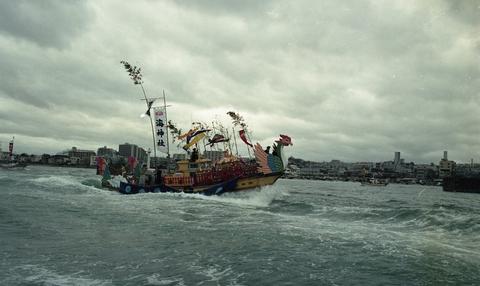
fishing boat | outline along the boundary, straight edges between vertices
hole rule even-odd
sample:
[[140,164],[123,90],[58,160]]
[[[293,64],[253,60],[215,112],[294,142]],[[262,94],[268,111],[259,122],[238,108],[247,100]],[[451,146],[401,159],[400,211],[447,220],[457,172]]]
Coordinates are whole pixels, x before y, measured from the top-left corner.
[[[203,145],[205,152],[209,144],[211,149],[215,144],[230,142],[230,137],[227,128],[210,128],[201,124],[193,127],[184,134],[167,119],[167,109],[165,93],[163,91],[163,106],[153,107],[154,102],[160,98],[148,98],[144,89],[140,68],[131,65],[125,61],[121,61],[134,83],[141,86],[147,110],[141,117],[150,117],[154,157],[157,158],[156,151],[165,152],[170,159],[169,140],[169,134],[184,143],[183,149],[189,155],[189,159],[175,161],[175,167],[160,170],[154,161],[155,170],[148,170],[149,162],[143,166],[135,164],[135,160],[129,160],[131,174],[123,173],[120,183],[112,183],[112,174],[104,159],[97,160],[97,174],[103,175],[102,185],[124,194],[175,192],[193,193],[207,195],[220,195],[227,192],[234,192],[252,189],[274,184],[285,172],[285,167],[283,157],[283,150],[285,146],[293,145],[290,137],[283,134],[272,145],[273,149],[270,154],[270,146],[265,149],[257,142],[254,146],[249,138],[247,127],[242,116],[232,111],[226,113],[231,117],[233,125],[232,129],[236,146],[236,133],[247,146],[249,158],[238,156],[238,148],[235,156],[231,146],[224,148],[222,158],[214,159],[200,155],[198,149]],[[213,136],[208,135],[213,131]],[[252,152],[253,158],[249,157]],[[240,129],[235,131],[235,127]],[[153,117],[151,112],[153,108]]]
[[8,160],[4,161],[0,161],[0,168],[5,169],[22,169],[26,167],[27,165],[26,163],[22,162],[18,162],[18,161],[14,159],[13,151],[14,145],[14,140],[15,138],[13,137],[9,144]]

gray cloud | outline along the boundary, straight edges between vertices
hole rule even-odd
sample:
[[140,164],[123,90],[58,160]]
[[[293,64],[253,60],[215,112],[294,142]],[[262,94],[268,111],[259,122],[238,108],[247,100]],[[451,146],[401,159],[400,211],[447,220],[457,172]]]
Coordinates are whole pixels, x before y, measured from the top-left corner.
[[71,39],[84,30],[85,25],[92,20],[84,1],[58,1],[54,0],[36,1],[30,1],[20,0],[18,1],[2,1],[0,4],[0,31],[17,39],[21,39],[33,42],[44,47],[63,47],[70,44]]
[[350,3],[303,1],[245,1],[234,3],[219,1],[144,1],[121,5],[112,1],[68,2],[53,1],[2,3],[0,24],[0,140],[7,141],[10,136],[17,134],[19,147],[37,153],[74,146],[93,149],[105,145],[114,146],[127,141],[150,147],[149,124],[137,116],[144,110],[140,90],[130,82],[119,61],[125,59],[143,68],[146,90],[150,96],[159,96],[164,88],[171,104],[169,117],[186,129],[190,120],[226,119],[225,111],[234,110],[243,114],[253,130],[253,139],[267,145],[281,132],[291,135],[295,144],[290,155],[315,160],[343,159],[349,161],[390,160],[394,151],[401,151],[407,161],[427,162],[438,161],[444,150],[449,150],[452,158],[461,161],[478,158],[480,144],[476,138],[480,131],[476,112],[480,106],[480,37],[478,30],[479,9],[475,1],[450,2],[433,1],[415,2],[393,1],[386,4],[375,1],[357,1]]

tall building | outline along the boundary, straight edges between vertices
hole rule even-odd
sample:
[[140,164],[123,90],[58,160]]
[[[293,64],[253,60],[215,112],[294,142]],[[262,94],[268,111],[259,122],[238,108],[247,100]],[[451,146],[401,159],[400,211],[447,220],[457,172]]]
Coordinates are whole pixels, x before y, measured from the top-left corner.
[[398,169],[397,168],[401,162],[399,161],[401,161],[400,156],[400,151],[399,153],[398,151],[394,153],[394,169]]
[[69,158],[78,158],[78,164],[85,165],[90,165],[91,163],[91,158],[92,156],[96,156],[95,152],[91,150],[82,150],[75,148],[77,147],[72,147],[72,149],[67,152]]
[[454,172],[456,167],[456,163],[453,161],[449,161],[448,159],[448,155],[447,151],[444,151],[444,155],[442,159],[440,160],[439,165],[439,177],[442,178],[447,177],[453,175]]
[[97,152],[97,156],[110,157],[110,158],[114,157],[117,153],[117,151],[112,148],[107,148],[107,146],[103,146],[105,147],[98,148]]
[[138,161],[145,163],[147,163],[147,159],[149,158],[147,158],[148,154],[147,156],[147,151],[141,147],[138,147],[137,149],[137,153],[136,157]]
[[138,146],[134,144],[125,143],[119,145],[119,154],[124,157],[127,158],[131,156],[137,158],[138,156]]
[[125,143],[119,145],[119,155],[125,157],[125,158],[132,157],[136,158],[139,162],[147,163],[147,159],[148,155],[146,150],[134,144]]

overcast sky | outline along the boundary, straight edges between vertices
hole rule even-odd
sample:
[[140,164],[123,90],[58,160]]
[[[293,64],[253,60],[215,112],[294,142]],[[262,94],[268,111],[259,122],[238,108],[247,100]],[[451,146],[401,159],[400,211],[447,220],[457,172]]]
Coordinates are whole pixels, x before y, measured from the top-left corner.
[[169,103],[168,117],[184,129],[189,129],[191,120],[210,122],[214,119],[227,122],[226,112],[232,110],[242,114],[253,132],[251,140],[268,146],[279,134],[290,134],[294,144],[286,154],[308,160],[381,161],[392,160],[395,151],[400,151],[405,161],[438,162],[446,149],[450,158],[459,162],[480,161],[480,1],[438,1],[394,0],[323,1],[319,0],[269,1],[246,0],[240,1],[203,0],[175,1],[17,1],[0,1],[0,139],[4,151],[13,135],[16,139],[16,153],[55,153],[74,146],[94,150],[104,145],[118,149],[118,143],[135,143],[146,148],[151,146],[150,126],[147,119],[138,117],[145,109],[140,87],[133,84],[119,62],[125,60],[142,67],[147,96],[160,96],[164,89]]

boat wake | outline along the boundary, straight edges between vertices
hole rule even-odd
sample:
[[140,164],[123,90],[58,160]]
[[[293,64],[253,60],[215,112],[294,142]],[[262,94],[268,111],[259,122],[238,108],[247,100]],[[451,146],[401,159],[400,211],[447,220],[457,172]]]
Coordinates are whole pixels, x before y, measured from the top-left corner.
[[243,206],[260,207],[269,207],[273,201],[278,200],[287,195],[286,191],[280,187],[275,185],[270,185],[272,186],[267,186],[248,191],[244,191],[236,193],[226,193],[221,196],[203,196],[203,200],[209,200],[223,203],[232,204]]
[[45,177],[40,177],[27,180],[34,184],[50,190],[55,189],[73,189],[83,191],[101,191],[101,181],[94,179],[87,179],[83,180],[73,176],[49,176]]
[[273,201],[281,199],[283,197],[288,195],[288,192],[282,187],[274,185],[267,186],[246,191],[225,193],[220,196],[208,196],[201,194],[177,193],[162,193],[148,194],[136,195],[139,196],[162,196],[176,198],[199,200],[210,202],[222,203],[230,205],[235,205],[245,207],[269,207]]

